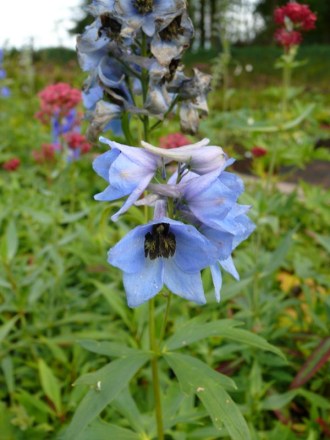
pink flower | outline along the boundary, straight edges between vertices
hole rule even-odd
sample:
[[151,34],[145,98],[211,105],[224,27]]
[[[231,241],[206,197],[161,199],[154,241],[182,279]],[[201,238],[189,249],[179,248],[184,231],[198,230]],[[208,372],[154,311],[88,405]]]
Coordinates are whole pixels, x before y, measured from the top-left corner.
[[57,145],[51,144],[42,144],[41,149],[42,150],[36,150],[32,151],[32,153],[34,160],[38,163],[40,163],[51,162],[55,160],[55,152],[61,148]]
[[181,147],[190,144],[190,140],[187,137],[180,133],[175,133],[171,134],[168,134],[167,136],[160,138],[160,147],[162,148],[169,149]]
[[269,151],[264,148],[259,146],[255,146],[251,149],[251,153],[253,157],[258,158],[263,156],[267,154],[268,152]]
[[50,118],[54,115],[61,117],[67,116],[70,111],[74,108],[81,102],[82,98],[81,92],[77,89],[73,88],[68,84],[64,83],[59,83],[50,85],[40,92],[39,94],[41,110],[35,116],[43,123],[48,122]]
[[278,43],[286,49],[290,49],[292,46],[296,46],[300,44],[302,41],[302,36],[300,32],[296,31],[288,31],[284,28],[280,28],[276,30],[274,37],[277,42]]
[[315,23],[317,19],[316,15],[311,11],[308,5],[296,3],[297,2],[291,2],[281,7],[275,9],[274,14],[274,20],[276,24],[281,25],[285,25],[285,18],[286,16],[294,25],[298,30],[305,31],[311,30],[315,28]]
[[4,163],[3,162],[2,168],[7,171],[12,172],[19,168],[19,167],[21,163],[20,159],[16,157],[10,159]]
[[80,150],[82,154],[88,153],[90,151],[91,147],[90,143],[87,140],[85,136],[77,132],[71,132],[64,136],[68,144],[68,147],[74,150],[78,149]]

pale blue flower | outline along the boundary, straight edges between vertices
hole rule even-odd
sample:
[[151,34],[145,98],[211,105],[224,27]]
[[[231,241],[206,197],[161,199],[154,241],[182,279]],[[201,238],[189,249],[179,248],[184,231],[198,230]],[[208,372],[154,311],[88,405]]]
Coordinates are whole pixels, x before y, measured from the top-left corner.
[[246,214],[250,207],[236,204],[225,218],[222,223],[223,230],[219,229],[213,229],[205,226],[201,228],[201,231],[217,248],[218,255],[217,256],[218,262],[210,266],[215,291],[215,295],[218,302],[220,301],[220,292],[222,285],[222,280],[221,269],[222,269],[231,274],[235,279],[239,280],[239,275],[232,259],[231,254],[236,247],[243,241],[248,238],[250,234],[254,231],[255,227],[254,223],[250,220]]
[[204,139],[194,144],[193,144],[172,149],[164,149],[155,147],[148,143],[143,141],[142,146],[148,151],[169,161],[173,160],[181,163],[185,163],[190,170],[198,174],[206,174],[216,172],[220,173],[225,167],[227,162],[227,158],[221,147],[208,145],[210,141],[208,139]]
[[109,251],[108,258],[109,263],[123,271],[123,280],[129,307],[137,307],[152,298],[159,293],[164,285],[173,293],[198,304],[206,303],[200,272],[203,268],[215,263],[216,257],[216,249],[208,240],[191,225],[187,225],[163,216],[145,225],[137,227],[131,231]]
[[99,156],[94,160],[93,165],[94,170],[110,184],[102,193],[95,195],[95,199],[101,201],[112,201],[127,196],[129,196],[121,208],[116,214],[112,216],[112,220],[116,221],[121,214],[125,212],[130,208],[146,189],[161,164],[161,159],[140,148],[123,145],[101,137],[100,141],[109,145],[111,150]]

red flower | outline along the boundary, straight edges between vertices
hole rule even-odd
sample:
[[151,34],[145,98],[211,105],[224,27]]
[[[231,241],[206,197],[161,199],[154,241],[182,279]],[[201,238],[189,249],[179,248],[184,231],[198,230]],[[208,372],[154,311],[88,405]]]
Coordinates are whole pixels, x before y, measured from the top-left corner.
[[69,84],[63,83],[59,83],[50,85],[40,92],[39,94],[41,110],[35,116],[44,123],[47,123],[50,117],[57,115],[61,117],[67,116],[69,112],[81,102],[81,93],[78,89],[72,88]]
[[160,147],[162,148],[169,149],[176,148],[190,144],[191,142],[187,137],[180,133],[173,133],[175,134],[170,134],[164,137],[160,138]]
[[80,150],[82,154],[88,153],[90,151],[91,147],[85,136],[79,133],[75,132],[71,132],[64,136],[68,144],[68,147],[74,150],[79,149]]
[[291,2],[279,8],[276,8],[274,12],[274,20],[276,24],[281,25],[285,25],[285,17],[287,17],[294,25],[298,30],[307,31],[315,28],[315,23],[317,19],[316,15],[311,11],[308,5]]
[[55,158],[55,154],[56,150],[60,149],[60,145],[48,144],[42,144],[41,149],[42,150],[36,150],[32,151],[32,153],[34,160],[38,163],[52,162]]
[[276,30],[274,37],[277,42],[286,49],[299,45],[302,41],[302,36],[300,32],[296,31],[288,31],[284,28],[281,28]]
[[2,168],[7,171],[11,172],[16,170],[20,166],[21,162],[19,158],[15,157],[10,159],[4,163],[3,162]]
[[251,153],[253,157],[258,158],[263,156],[267,154],[268,152],[265,148],[258,146],[256,146],[251,149]]

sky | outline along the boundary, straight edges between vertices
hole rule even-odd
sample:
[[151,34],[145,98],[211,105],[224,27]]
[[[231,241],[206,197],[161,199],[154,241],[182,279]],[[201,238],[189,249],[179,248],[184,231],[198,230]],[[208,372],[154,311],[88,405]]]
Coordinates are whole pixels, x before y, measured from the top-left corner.
[[0,0],[0,47],[13,47],[20,48],[28,44],[33,39],[35,48],[38,48],[62,45],[74,49],[75,47],[75,37],[68,35],[67,29],[73,26],[72,18],[80,14],[82,0]]

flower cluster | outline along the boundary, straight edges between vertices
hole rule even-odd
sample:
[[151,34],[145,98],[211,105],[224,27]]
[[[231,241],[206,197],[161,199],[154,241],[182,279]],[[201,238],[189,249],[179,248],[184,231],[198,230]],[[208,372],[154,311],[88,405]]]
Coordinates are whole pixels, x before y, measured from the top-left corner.
[[2,49],[0,49],[0,97],[6,98],[10,96],[10,91],[9,87],[5,84],[6,75],[6,71],[3,66],[3,63],[4,53]]
[[81,92],[77,89],[71,88],[70,84],[62,83],[56,83],[58,84],[49,85],[39,93],[40,103],[40,110],[37,114],[36,117],[46,124],[55,116],[59,119],[69,116],[70,112],[81,102]]
[[48,162],[53,162],[55,159],[55,154],[59,147],[58,145],[50,144],[42,144],[40,150],[36,150],[32,151],[32,155],[36,163],[42,164]]
[[308,5],[296,3],[297,2],[290,2],[282,7],[276,8],[274,12],[274,20],[276,24],[280,26],[276,31],[274,37],[277,42],[287,50],[294,46],[300,45],[302,41],[302,32],[311,30],[315,28],[316,16],[310,9]]
[[14,157],[2,164],[2,168],[7,171],[12,172],[19,168],[21,164],[20,158]]
[[[125,114],[130,113],[139,117],[154,116],[160,120],[169,114],[179,105],[182,130],[193,134],[197,131],[200,117],[208,113],[206,97],[210,87],[210,76],[195,69],[192,77],[185,76],[181,62],[182,53],[189,47],[194,32],[192,23],[187,13],[186,0],[109,0],[105,2],[97,0],[89,8],[90,13],[95,17],[94,21],[77,40],[78,59],[83,70],[90,73],[84,87],[83,98],[91,122],[88,134],[91,139],[96,140],[100,132],[110,129],[117,133],[121,130],[121,117]],[[143,103],[139,106],[139,95],[141,95]]]
[[57,151],[65,150],[68,161],[79,158],[80,154],[84,154],[90,151],[91,147],[86,138],[80,132],[81,115],[77,112],[77,107],[82,99],[82,95],[80,91],[65,83],[58,83],[48,86],[39,93],[40,103],[40,111],[35,115],[44,125],[51,125],[52,143],[42,145],[41,150],[33,151],[33,156],[37,163],[42,163],[53,160]]
[[93,165],[95,170],[108,184],[104,191],[96,195],[95,199],[101,201],[110,201],[125,198],[122,206],[111,218],[115,221],[134,204],[152,206],[154,210],[154,218],[151,222],[135,228],[110,250],[108,256],[108,263],[123,270],[123,280],[129,307],[136,307],[154,297],[165,286],[175,294],[200,304],[206,303],[201,278],[201,270],[210,266],[217,301],[219,301],[222,281],[221,268],[238,278],[238,274],[234,265],[231,255],[236,246],[250,235],[254,228],[253,222],[246,216],[249,206],[237,204],[237,200],[243,190],[243,183],[238,177],[224,170],[234,162],[228,159],[220,147],[209,145],[209,141],[205,139],[195,144],[182,146],[174,149],[157,148],[143,141],[142,148],[133,147],[100,138],[100,141],[109,145],[110,150],[96,158]]

